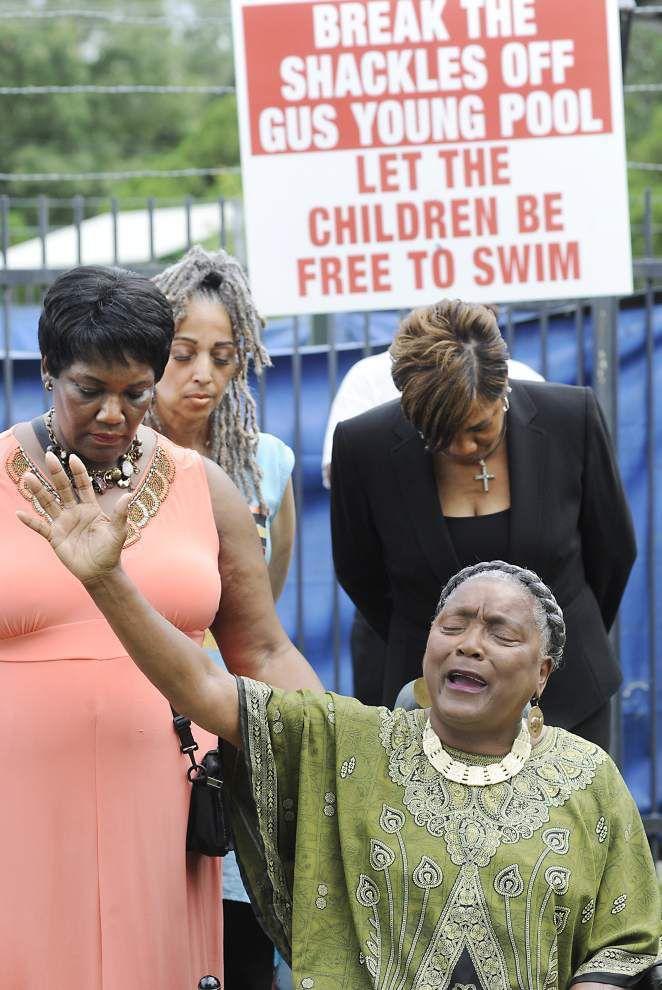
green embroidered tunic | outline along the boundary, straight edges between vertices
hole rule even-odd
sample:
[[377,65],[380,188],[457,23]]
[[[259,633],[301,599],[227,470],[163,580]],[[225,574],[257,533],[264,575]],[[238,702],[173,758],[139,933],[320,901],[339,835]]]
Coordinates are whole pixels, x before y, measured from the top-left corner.
[[639,814],[614,764],[601,749],[563,730],[550,728],[519,774],[507,782],[481,788],[449,783],[429,764],[421,745],[426,713],[365,707],[355,700],[330,694],[287,693],[239,678],[243,750],[225,766],[239,861],[259,917],[293,970],[295,990],[369,990],[547,990],[566,987],[580,978],[629,986],[658,958],[661,925],[659,897],[654,868]]

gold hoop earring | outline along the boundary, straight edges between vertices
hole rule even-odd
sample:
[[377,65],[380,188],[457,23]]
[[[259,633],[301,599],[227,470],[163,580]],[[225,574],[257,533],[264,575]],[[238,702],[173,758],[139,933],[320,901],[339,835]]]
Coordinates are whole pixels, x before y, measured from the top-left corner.
[[541,737],[544,727],[544,716],[539,704],[540,699],[537,693],[531,699],[531,707],[527,716],[527,724],[531,740],[535,744]]

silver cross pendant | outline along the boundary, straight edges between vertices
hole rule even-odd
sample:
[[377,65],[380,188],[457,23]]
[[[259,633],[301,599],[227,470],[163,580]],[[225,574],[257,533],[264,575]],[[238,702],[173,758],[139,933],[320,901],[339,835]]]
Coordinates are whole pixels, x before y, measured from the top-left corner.
[[481,467],[482,471],[473,478],[477,481],[482,481],[484,492],[489,492],[489,481],[495,479],[495,475],[488,473],[484,459],[480,459],[478,463]]

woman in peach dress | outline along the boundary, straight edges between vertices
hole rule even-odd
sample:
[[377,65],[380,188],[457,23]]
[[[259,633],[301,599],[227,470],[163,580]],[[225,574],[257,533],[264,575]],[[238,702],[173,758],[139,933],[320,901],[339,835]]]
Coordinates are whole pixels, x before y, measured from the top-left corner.
[[[54,400],[50,413],[0,434],[0,684],[0,739],[3,812],[0,821],[0,987],[23,990],[45,983],[52,990],[193,990],[204,973],[220,974],[219,860],[184,853],[190,788],[167,703],[135,667],[86,592],[43,543],[18,522],[16,511],[33,499],[22,480],[28,469],[44,476],[44,446],[52,446],[66,468],[72,450],[82,456],[102,508],[109,515],[128,486],[132,491],[130,532],[122,555],[125,567],[155,609],[198,644],[211,627],[230,668],[285,686],[306,686],[293,659],[295,652],[275,617],[267,574],[252,518],[241,496],[218,466],[140,426],[166,362],[173,331],[172,311],[161,293],[144,278],[124,272],[89,267],[61,275],[46,296],[39,329],[43,379]],[[212,735],[192,727],[202,754],[215,744]],[[308,667],[308,685],[319,683]]]

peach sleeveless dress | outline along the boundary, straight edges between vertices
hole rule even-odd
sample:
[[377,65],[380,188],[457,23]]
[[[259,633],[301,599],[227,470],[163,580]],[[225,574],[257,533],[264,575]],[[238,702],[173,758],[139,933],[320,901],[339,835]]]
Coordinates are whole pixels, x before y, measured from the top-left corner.
[[[20,482],[29,462],[10,430],[0,435],[0,923],[0,987],[15,990],[41,986],[63,990],[195,990],[202,974],[220,975],[221,933],[219,860],[184,853],[190,788],[185,775],[188,761],[180,754],[168,703],[134,665],[80,584],[59,562],[45,541],[22,525],[14,515],[31,498]],[[219,601],[218,540],[202,458],[159,437],[155,453],[130,507],[131,530],[122,556],[124,568],[155,608],[199,644],[215,615]],[[202,754],[215,745],[214,736],[193,727]]]

